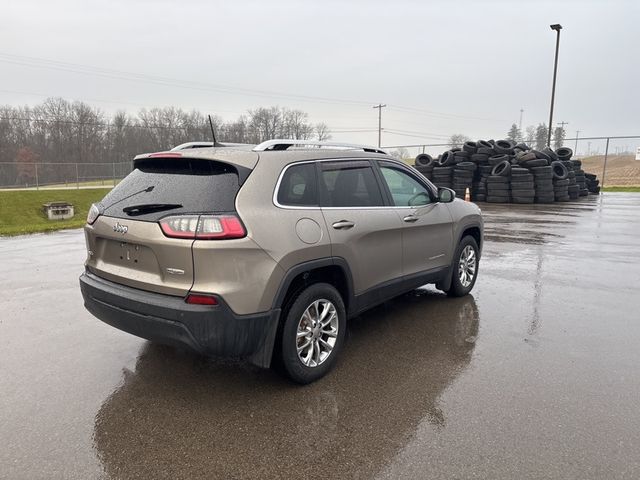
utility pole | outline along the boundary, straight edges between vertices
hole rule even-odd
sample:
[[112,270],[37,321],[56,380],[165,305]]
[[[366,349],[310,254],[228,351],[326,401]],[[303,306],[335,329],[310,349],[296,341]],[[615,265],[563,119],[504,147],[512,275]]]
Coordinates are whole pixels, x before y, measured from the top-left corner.
[[520,132],[522,132],[522,122],[524,109],[522,107],[520,110],[519,127]]
[[555,53],[554,70],[553,77],[552,90],[550,110],[549,128],[548,133],[548,138],[547,145],[550,146],[551,142],[551,136],[552,126],[555,95],[556,79],[557,75],[558,55],[559,51],[560,31],[563,27],[559,24],[554,24],[549,27],[557,33]]
[[382,130],[381,119],[382,108],[386,107],[388,105],[379,103],[371,108],[378,109],[378,146],[380,149],[381,145],[381,134]]
[[576,133],[576,138],[575,143],[574,154],[578,155],[577,154],[578,143],[578,139],[580,131],[580,130],[577,130]]

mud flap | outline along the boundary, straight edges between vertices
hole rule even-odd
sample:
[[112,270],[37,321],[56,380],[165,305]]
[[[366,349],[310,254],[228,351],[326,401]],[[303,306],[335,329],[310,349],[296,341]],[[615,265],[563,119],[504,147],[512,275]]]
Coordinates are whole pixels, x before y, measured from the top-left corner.
[[447,270],[446,274],[444,276],[440,281],[436,283],[436,288],[442,291],[447,292],[451,287],[453,272],[453,266],[450,266]]
[[271,315],[269,320],[270,324],[261,346],[248,358],[249,362],[261,368],[270,368],[276,336],[278,328],[281,309],[275,309],[271,311]]

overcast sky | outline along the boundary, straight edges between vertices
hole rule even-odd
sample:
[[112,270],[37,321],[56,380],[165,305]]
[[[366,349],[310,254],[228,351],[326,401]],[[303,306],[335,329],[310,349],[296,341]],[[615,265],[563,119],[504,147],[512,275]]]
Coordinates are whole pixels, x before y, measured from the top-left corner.
[[51,95],[86,101],[109,113],[121,108],[133,112],[143,107],[174,105],[232,119],[255,106],[279,105],[308,111],[312,121],[324,121],[332,128],[334,140],[377,143],[377,111],[371,106],[379,101],[388,105],[383,111],[383,145],[438,142],[457,132],[476,138],[502,138],[524,109],[523,126],[548,121],[555,37],[548,24],[562,23],[555,121],[566,121],[569,135],[640,135],[640,1],[599,1],[293,1],[103,1],[1,1],[0,56],[0,104],[36,104]]

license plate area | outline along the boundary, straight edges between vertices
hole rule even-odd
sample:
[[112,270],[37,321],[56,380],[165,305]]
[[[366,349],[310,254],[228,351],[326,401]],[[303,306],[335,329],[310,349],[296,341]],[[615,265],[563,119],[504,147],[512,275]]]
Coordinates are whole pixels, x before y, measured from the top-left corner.
[[131,263],[135,264],[139,263],[141,252],[142,246],[133,243],[123,242],[119,242],[119,259],[126,263]]

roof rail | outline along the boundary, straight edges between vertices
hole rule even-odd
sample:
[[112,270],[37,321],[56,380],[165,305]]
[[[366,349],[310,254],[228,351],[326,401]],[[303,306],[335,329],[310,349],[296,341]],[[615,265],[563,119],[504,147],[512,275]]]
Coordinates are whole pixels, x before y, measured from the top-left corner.
[[355,144],[320,141],[304,140],[282,139],[275,139],[263,142],[253,148],[253,151],[288,150],[291,147],[298,147],[303,148],[307,147],[314,148],[320,148],[352,150],[362,150],[366,152],[386,154],[388,153],[377,147]]
[[172,148],[171,151],[177,151],[189,149],[200,148],[208,148],[213,147],[213,142],[188,142],[179,145]]
[[[210,148],[214,147],[213,142],[199,141],[194,142],[189,142],[181,144],[172,148],[170,151],[178,151],[191,149],[204,148]],[[246,149],[253,146],[253,144],[231,143],[218,143],[215,148],[221,148],[225,147],[230,148],[239,148]]]

